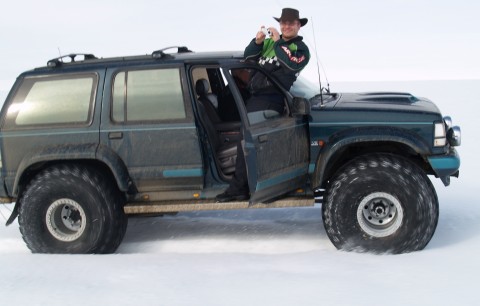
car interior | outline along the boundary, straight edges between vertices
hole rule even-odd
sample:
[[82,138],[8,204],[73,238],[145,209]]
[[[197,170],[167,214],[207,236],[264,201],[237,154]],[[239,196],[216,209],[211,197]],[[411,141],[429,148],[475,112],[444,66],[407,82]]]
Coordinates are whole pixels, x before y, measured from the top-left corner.
[[[236,157],[237,153],[237,145],[242,139],[242,124],[236,102],[230,89],[230,85],[219,67],[201,67],[195,67],[192,71],[192,77],[196,95],[196,105],[199,116],[199,120],[208,139],[218,172],[223,179],[228,181],[232,177],[235,170]],[[229,71],[235,81],[235,85],[240,92],[244,103],[250,98],[250,93],[247,88],[249,79],[252,72],[251,69],[241,68],[236,68]],[[248,119],[250,124],[257,124],[263,121],[274,119],[283,115],[271,110],[266,110],[248,114]]]

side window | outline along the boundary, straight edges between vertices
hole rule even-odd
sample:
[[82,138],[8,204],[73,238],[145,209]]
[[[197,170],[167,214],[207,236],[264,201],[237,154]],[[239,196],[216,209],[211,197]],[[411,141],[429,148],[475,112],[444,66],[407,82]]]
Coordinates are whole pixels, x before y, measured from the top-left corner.
[[142,70],[120,72],[115,76],[113,88],[113,92],[112,111],[111,116],[113,121],[120,123],[127,122],[150,121],[173,120],[186,118],[186,113],[185,109],[181,83],[180,72],[178,68],[170,68],[168,69]]
[[34,77],[24,79],[17,91],[8,109],[5,128],[47,125],[65,125],[82,124],[87,125],[91,119],[91,110],[95,94],[97,79],[96,74],[83,74],[79,75]]

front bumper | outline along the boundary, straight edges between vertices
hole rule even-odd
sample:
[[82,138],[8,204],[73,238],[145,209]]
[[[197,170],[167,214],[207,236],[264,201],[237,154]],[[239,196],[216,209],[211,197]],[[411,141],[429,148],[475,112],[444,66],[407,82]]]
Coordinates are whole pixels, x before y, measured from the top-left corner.
[[431,156],[427,158],[436,176],[440,178],[446,187],[450,184],[450,177],[453,176],[458,177],[459,173],[460,161],[460,157],[453,146],[448,153],[444,155],[436,156]]

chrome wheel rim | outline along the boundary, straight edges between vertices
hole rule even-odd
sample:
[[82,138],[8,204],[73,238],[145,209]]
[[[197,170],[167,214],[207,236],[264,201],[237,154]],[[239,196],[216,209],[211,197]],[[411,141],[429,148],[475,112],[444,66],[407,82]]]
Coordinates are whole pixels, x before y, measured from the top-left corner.
[[80,204],[73,200],[64,198],[57,200],[51,204],[46,213],[46,223],[48,231],[57,239],[61,241],[68,242],[78,239],[83,233],[86,227],[86,216],[84,211]]
[[382,192],[376,192],[364,197],[357,209],[357,220],[362,230],[366,233],[374,237],[386,237],[395,233],[400,227],[402,223],[404,214],[403,209],[398,199],[390,194]]

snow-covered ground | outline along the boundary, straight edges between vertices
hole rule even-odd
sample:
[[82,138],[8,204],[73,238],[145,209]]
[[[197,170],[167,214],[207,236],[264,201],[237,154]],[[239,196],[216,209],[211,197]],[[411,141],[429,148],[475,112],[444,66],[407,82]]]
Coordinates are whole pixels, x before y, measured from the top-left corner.
[[[476,200],[475,189],[480,187],[477,181],[480,168],[478,154],[480,147],[474,138],[479,115],[478,108],[480,101],[480,81],[439,81],[375,83],[346,83],[330,84],[334,91],[406,91],[434,100],[445,115],[451,115],[454,123],[462,127],[463,144],[459,149],[462,160],[460,179],[453,179],[450,187],[444,187],[438,179],[433,178],[440,202],[440,218],[436,233],[425,250],[404,255],[381,255],[350,253],[337,251],[328,239],[322,224],[320,206],[308,208],[203,212],[181,213],[175,216],[148,218],[131,218],[125,239],[115,255],[32,255],[23,242],[16,222],[9,227],[0,226],[0,305],[243,305],[478,305],[477,291],[480,277],[480,203]],[[12,206],[0,206],[0,213],[7,217]]]

